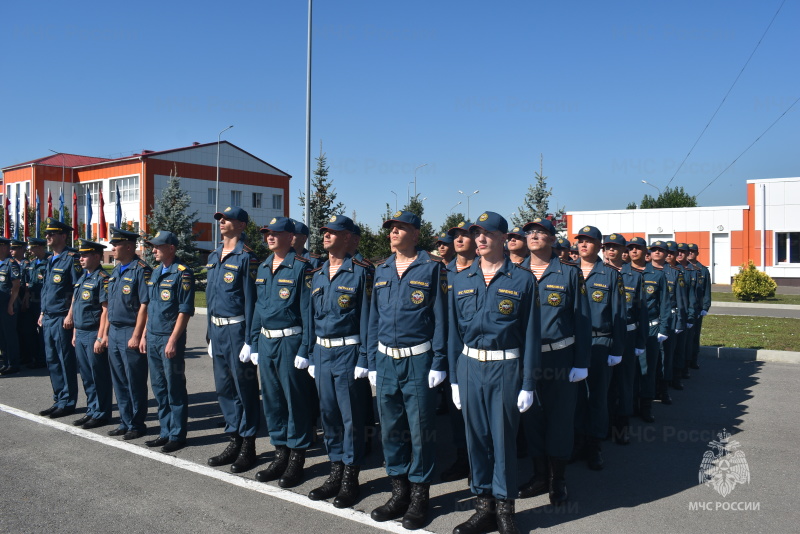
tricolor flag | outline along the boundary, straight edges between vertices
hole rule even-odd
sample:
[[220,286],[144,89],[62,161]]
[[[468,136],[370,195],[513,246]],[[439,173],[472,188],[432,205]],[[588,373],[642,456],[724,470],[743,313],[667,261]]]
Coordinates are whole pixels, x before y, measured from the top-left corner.
[[48,187],[48,196],[47,201],[48,207],[47,216],[48,218],[52,218],[53,214],[53,209],[51,192],[50,191]]
[[64,205],[63,188],[60,189],[59,202],[59,222],[63,223],[64,215]]

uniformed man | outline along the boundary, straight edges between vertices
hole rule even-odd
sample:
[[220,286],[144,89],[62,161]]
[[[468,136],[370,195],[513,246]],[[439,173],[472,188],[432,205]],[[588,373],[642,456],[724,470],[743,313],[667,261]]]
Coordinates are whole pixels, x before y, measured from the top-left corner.
[[678,261],[682,257],[685,261],[686,251],[686,243],[667,242],[669,248],[666,260],[672,269],[678,270],[682,276],[677,285],[676,290],[680,296],[678,300],[679,313],[685,318],[685,329],[677,333],[673,358],[673,370],[670,385],[673,389],[680,390],[685,389],[680,379],[682,378],[687,345],[687,340],[689,333],[693,326],[695,307],[694,276],[694,269],[689,270]]
[[446,232],[441,232],[437,239],[436,245],[438,254],[446,264],[450,263],[455,257],[455,252],[453,244],[453,238]]
[[78,390],[77,379],[77,364],[72,340],[73,316],[71,307],[74,285],[83,272],[77,253],[67,248],[66,239],[72,228],[52,217],[48,217],[44,224],[45,239],[52,252],[47,262],[47,267],[41,292],[41,312],[38,323],[42,329],[48,368],[53,389],[53,405],[38,413],[54,418],[70,415],[75,411]]
[[519,265],[529,258],[530,254],[528,247],[524,230],[519,227],[513,227],[508,233],[506,246],[509,255],[509,259],[514,263]]
[[213,467],[231,464],[230,472],[239,473],[252,469],[256,462],[255,440],[261,417],[256,369],[251,361],[252,350],[250,337],[255,301],[255,274],[259,262],[250,249],[240,240],[249,220],[247,212],[241,208],[228,206],[224,211],[215,213],[214,219],[218,221],[222,243],[209,254],[207,262],[207,284],[206,295],[208,308],[207,323],[208,353],[212,357],[217,398],[225,423],[225,431],[229,436],[229,443],[221,454],[209,458],[207,464]]
[[[601,471],[604,465],[600,443],[608,435],[608,391],[613,367],[621,362],[624,349],[626,331],[624,287],[619,272],[600,261],[599,254],[603,234],[595,227],[586,225],[577,234],[580,262],[579,266],[584,277],[592,319],[592,338],[591,359],[586,387],[579,390],[576,418],[576,430],[578,446],[585,441],[588,468]],[[579,456],[584,451],[577,450]]]
[[258,268],[255,282],[256,294],[256,306],[249,337],[254,349],[253,361],[258,363],[261,380],[261,391],[263,407],[271,442],[275,449],[274,459],[268,467],[256,474],[256,480],[263,482],[278,480],[282,488],[294,487],[302,483],[306,451],[311,445],[313,436],[312,421],[309,415],[314,409],[313,383],[305,370],[309,365],[309,338],[303,335],[304,325],[310,325],[310,261],[292,249],[292,240],[296,233],[296,222],[284,217],[276,217],[260,230],[267,235],[267,245],[272,253]]
[[569,246],[569,256],[572,262],[578,264],[580,260],[580,255],[579,255],[577,242]]
[[372,511],[371,518],[380,522],[403,517],[403,527],[410,530],[421,528],[426,522],[429,503],[429,490],[435,467],[436,443],[431,438],[435,431],[435,388],[445,379],[447,367],[447,275],[442,260],[417,248],[421,219],[410,211],[399,211],[382,224],[389,229],[389,238],[394,254],[376,267],[371,305],[367,347],[370,381],[376,386],[386,470],[392,481],[392,496],[386,503]]
[[700,368],[698,362],[700,344],[700,340],[703,318],[707,315],[711,305],[711,277],[708,268],[698,261],[699,249],[697,244],[690,243],[689,248],[688,259],[697,270],[697,290],[695,323],[694,323],[692,343],[688,364],[689,368],[696,370]]
[[323,262],[318,254],[312,253],[304,247],[309,238],[309,227],[302,222],[292,219],[292,220],[295,225],[295,231],[294,238],[292,245],[298,256],[304,257],[309,260],[309,266],[311,269],[315,269],[321,266]]
[[120,425],[107,433],[111,436],[122,436],[123,440],[138,439],[146,434],[147,428],[145,423],[148,409],[148,390],[147,386],[148,368],[147,355],[139,351],[147,319],[147,308],[150,300],[148,283],[152,276],[152,268],[135,254],[139,234],[110,226],[110,240],[116,264],[108,281],[108,319],[105,337],[107,343],[112,382],[114,388],[120,419]]
[[574,263],[570,255],[570,244],[568,240],[559,236],[555,241],[552,247],[556,254],[562,262]]
[[568,498],[565,476],[566,466],[573,449],[575,412],[578,389],[586,386],[578,383],[587,377],[590,360],[592,327],[588,301],[581,272],[576,265],[559,258],[551,246],[556,241],[555,230],[550,220],[538,218],[522,227],[527,235],[527,245],[531,253],[529,265],[538,281],[539,300],[541,307],[541,365],[537,372],[540,378],[535,386],[538,402],[534,402],[532,409],[522,415],[528,451],[533,461],[533,477],[519,489],[518,498],[527,498],[549,492],[549,500],[554,507],[564,504]]
[[690,378],[689,371],[689,366],[694,348],[695,326],[696,320],[702,310],[701,296],[697,289],[698,279],[701,272],[694,264],[689,261],[690,246],[686,243],[678,243],[678,253],[676,257],[676,261],[679,267],[683,269],[685,279],[687,286],[687,303],[690,309],[687,309],[687,316],[689,315],[693,318],[687,325],[687,329],[684,335],[680,361],[675,361],[674,364],[678,369],[678,376],[685,379]]
[[35,326],[38,316],[32,317],[29,311],[27,291],[27,273],[30,260],[26,257],[27,245],[24,241],[11,239],[10,244],[10,257],[17,262],[20,272],[20,286],[17,301],[18,310],[17,315],[17,330],[19,353],[20,354],[19,363],[29,365],[33,362],[32,356],[35,351],[34,338],[29,333],[31,327],[29,325]]
[[19,372],[20,359],[17,323],[20,308],[18,300],[22,283],[22,274],[18,262],[10,257],[10,248],[11,240],[4,238],[0,238],[0,346],[5,360],[4,364],[0,369],[0,375],[7,375]]
[[158,405],[158,415],[160,426],[159,438],[144,442],[149,447],[161,447],[161,452],[168,453],[176,451],[186,446],[188,415],[188,395],[186,387],[185,365],[186,329],[189,319],[194,313],[194,276],[192,270],[177,260],[178,239],[171,231],[158,231],[146,244],[153,247],[153,253],[158,264],[154,269],[148,284],[150,290],[147,322],[139,351],[147,353],[150,372],[151,386]]
[[368,377],[367,351],[365,345],[369,314],[368,266],[352,258],[347,251],[354,228],[353,220],[343,215],[333,215],[320,230],[323,234],[323,245],[328,254],[328,260],[319,268],[313,271],[311,300],[312,304],[311,322],[306,333],[309,347],[314,346],[308,371],[316,380],[326,447],[331,465],[331,473],[323,485],[311,491],[309,497],[312,501],[335,497],[333,504],[338,508],[350,507],[358,500],[359,490],[358,476],[364,455],[364,434],[365,420],[362,390],[355,382]]
[[86,240],[80,240],[78,244],[78,252],[83,273],[76,283],[73,295],[73,309],[74,325],[72,343],[75,348],[77,362],[87,400],[87,410],[84,416],[72,423],[87,430],[109,424],[112,407],[112,384],[105,340],[101,333],[106,331],[107,313],[107,287],[109,276],[101,266],[104,245]]
[[454,534],[475,533],[497,529],[501,532],[518,532],[514,519],[514,503],[518,492],[516,440],[520,414],[528,410],[534,402],[535,371],[540,365],[541,343],[541,329],[536,277],[529,270],[513,264],[505,255],[504,250],[508,225],[503,217],[493,212],[483,212],[471,227],[480,257],[469,269],[454,276],[449,297],[448,346],[453,400],[456,407],[463,408],[472,476],[471,489],[476,496],[476,513],[453,530]]
[[21,330],[27,341],[31,358],[30,369],[42,368],[46,366],[46,358],[42,330],[38,323],[39,316],[41,312],[41,293],[47,267],[47,258],[50,254],[46,249],[46,240],[39,238],[28,238],[28,247],[33,257],[28,264],[23,278],[27,286],[23,308]]
[[648,333],[646,345],[645,359],[640,355],[637,375],[638,385],[633,391],[639,395],[639,415],[642,420],[650,424],[656,420],[652,413],[652,403],[655,397],[658,361],[661,350],[661,344],[669,337],[671,320],[670,295],[664,273],[645,261],[646,241],[640,237],[634,237],[628,241],[627,246],[631,260],[630,267],[642,274],[647,313]]

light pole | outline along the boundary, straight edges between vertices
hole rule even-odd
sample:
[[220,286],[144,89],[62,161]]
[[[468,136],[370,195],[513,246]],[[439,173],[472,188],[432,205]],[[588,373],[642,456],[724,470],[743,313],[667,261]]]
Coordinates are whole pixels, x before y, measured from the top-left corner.
[[311,89],[312,61],[312,20],[313,0],[308,0],[307,39],[307,53],[306,108],[306,135],[305,158],[305,223],[310,229],[312,226],[310,208],[311,182],[310,159],[311,133]]
[[416,167],[414,170],[414,183],[415,197],[417,194],[416,177],[416,173],[418,169],[428,165],[428,163],[426,163]]
[[[412,181],[409,181],[407,185],[407,204],[410,204],[410,185],[414,183],[416,183]],[[415,195],[416,197],[416,193],[415,191]]]
[[[62,159],[62,175],[61,194],[63,195],[65,175],[65,154],[57,152],[51,149],[47,149],[55,154],[60,155]],[[60,211],[61,218],[62,220],[64,215],[61,215],[61,212],[63,212],[63,207]],[[73,224],[77,224],[77,222],[73,220]],[[63,223],[63,220],[59,221]]]
[[[220,167],[219,163],[220,153],[220,149],[221,135],[226,131],[234,127],[232,125],[219,132],[218,137],[217,153],[216,164],[216,179],[215,202],[215,213],[219,212],[219,189]],[[215,247],[218,241],[218,236],[219,226],[220,225],[216,224],[214,230],[214,236],[213,247]]]
[[642,183],[650,186],[654,188],[658,191],[660,197],[661,193],[661,190],[656,186],[650,183],[645,180],[641,180]]
[[467,210],[468,208],[467,219],[469,221],[471,221],[470,216],[470,197],[474,195],[479,193],[479,190],[475,190],[473,193],[469,194],[464,193],[463,191],[459,190],[458,193],[466,196],[467,198]]
[[460,201],[454,205],[448,212],[448,217],[451,213],[452,215],[453,210],[458,206],[462,204],[462,201]]
[[398,211],[398,196],[396,192],[392,191],[390,191],[395,197],[395,211]]

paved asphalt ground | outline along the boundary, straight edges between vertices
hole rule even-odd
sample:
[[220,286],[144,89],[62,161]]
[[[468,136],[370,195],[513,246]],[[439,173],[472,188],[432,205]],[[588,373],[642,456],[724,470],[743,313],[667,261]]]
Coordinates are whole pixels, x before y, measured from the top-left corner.
[[[44,370],[0,378],[0,532],[238,532],[365,532],[377,529],[403,531],[397,523],[379,524],[370,521],[368,513],[389,498],[389,483],[381,466],[380,447],[370,456],[362,474],[362,498],[354,510],[340,511],[327,504],[310,502],[304,495],[324,480],[328,469],[321,441],[309,452],[306,483],[291,492],[253,481],[255,471],[263,468],[273,455],[263,430],[257,442],[261,465],[242,476],[230,474],[227,468],[207,468],[206,459],[224,449],[220,414],[213,391],[212,366],[201,345],[204,339],[204,316],[190,321],[187,372],[190,396],[189,447],[169,456],[145,448],[145,438],[127,442],[105,436],[111,426],[91,431],[78,430],[70,424],[81,415],[86,400],[81,392],[77,415],[54,422],[34,414],[50,405],[51,386]],[[521,531],[594,532],[797,532],[798,514],[794,494],[799,464],[794,446],[800,432],[800,415],[795,400],[800,378],[800,365],[704,359],[682,392],[673,392],[674,406],[655,405],[656,424],[644,426],[638,420],[633,423],[633,443],[626,447],[604,442],[606,470],[592,473],[582,464],[570,465],[566,474],[572,501],[566,511],[554,511],[543,496],[516,502]],[[711,486],[698,485],[698,469],[709,442],[724,429],[734,435],[746,457],[751,479],[723,498]],[[446,533],[472,513],[472,500],[465,481],[433,485],[430,531]],[[439,443],[437,475],[453,458],[446,415],[440,417],[436,436]],[[150,438],[158,432],[152,395],[149,416]],[[530,460],[520,460],[521,481],[530,476]],[[711,509],[692,510],[693,503],[702,503]]]

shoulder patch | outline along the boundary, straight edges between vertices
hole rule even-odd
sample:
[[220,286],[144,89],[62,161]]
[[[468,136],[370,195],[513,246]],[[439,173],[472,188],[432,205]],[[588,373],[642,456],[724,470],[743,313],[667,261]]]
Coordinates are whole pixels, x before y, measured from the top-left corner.
[[302,262],[307,263],[309,262],[309,259],[299,255],[295,255],[295,259]]
[[188,268],[185,265],[181,264],[179,264],[177,268],[178,268],[179,271],[184,271]]
[[375,266],[379,266],[385,264],[385,259],[381,260],[379,260],[374,263]]
[[309,257],[311,258],[318,259],[322,257],[318,254],[314,253],[309,253]]
[[444,261],[441,257],[433,255],[429,255],[430,259],[437,262],[441,262],[440,263]]
[[310,273],[315,273],[322,270],[322,266],[312,269],[306,272]]
[[532,270],[528,268],[518,264],[515,266],[520,269],[528,272],[532,274],[534,274]]
[[355,264],[368,269],[372,266],[368,264],[359,260],[354,259],[351,261]]

